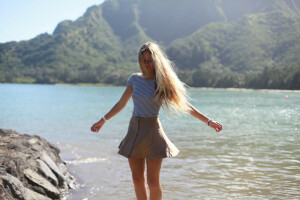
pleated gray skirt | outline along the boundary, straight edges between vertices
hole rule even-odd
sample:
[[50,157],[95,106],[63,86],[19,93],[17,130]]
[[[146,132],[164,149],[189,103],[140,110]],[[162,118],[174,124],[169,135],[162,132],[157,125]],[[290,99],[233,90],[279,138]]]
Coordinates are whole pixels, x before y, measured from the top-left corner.
[[151,160],[163,158],[168,157],[175,157],[179,152],[175,145],[170,141],[163,130],[160,122],[158,117],[139,117],[133,115],[130,120],[127,134],[120,144],[118,153],[128,158],[145,158]]

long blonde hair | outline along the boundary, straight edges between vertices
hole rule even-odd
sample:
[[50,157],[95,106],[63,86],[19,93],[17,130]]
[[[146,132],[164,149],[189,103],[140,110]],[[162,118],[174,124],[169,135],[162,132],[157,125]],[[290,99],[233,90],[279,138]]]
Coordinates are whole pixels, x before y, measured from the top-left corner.
[[152,42],[146,42],[141,48],[138,56],[140,68],[143,75],[147,77],[148,74],[147,69],[142,56],[143,52],[150,52],[151,54],[155,71],[155,77],[157,86],[155,94],[157,99],[161,105],[171,112],[176,111],[174,112],[180,111],[186,113],[190,111],[190,107],[187,99],[189,98],[186,91],[186,85],[180,81],[174,70],[174,66],[172,62],[167,58],[166,54],[162,51],[158,45]]

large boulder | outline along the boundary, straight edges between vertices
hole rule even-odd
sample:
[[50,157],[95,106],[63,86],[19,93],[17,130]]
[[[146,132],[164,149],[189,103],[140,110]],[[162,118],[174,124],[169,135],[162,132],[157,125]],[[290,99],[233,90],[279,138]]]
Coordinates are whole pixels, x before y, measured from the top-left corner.
[[68,189],[76,189],[78,186],[73,176],[67,171],[66,165],[59,156],[60,150],[55,146],[39,136],[35,135],[20,134],[13,130],[0,129],[0,199],[8,200],[17,199],[23,200],[46,199],[61,199]]

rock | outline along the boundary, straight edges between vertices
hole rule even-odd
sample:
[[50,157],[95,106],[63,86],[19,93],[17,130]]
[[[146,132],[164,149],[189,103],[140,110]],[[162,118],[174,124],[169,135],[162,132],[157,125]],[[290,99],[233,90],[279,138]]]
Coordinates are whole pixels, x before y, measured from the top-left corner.
[[61,199],[63,194],[67,194],[69,188],[77,188],[78,186],[74,177],[69,173],[65,163],[61,159],[59,156],[60,150],[52,144],[39,136],[34,135],[20,134],[13,130],[0,129],[0,199],[9,200],[19,199],[30,200],[38,200]]
[[51,200],[51,199],[36,192],[34,192],[34,191],[27,188],[26,189],[29,194],[31,198],[31,200]]
[[58,179],[60,187],[61,186],[63,186],[64,182],[64,176],[53,160],[48,156],[46,152],[43,152],[42,154],[42,158],[49,167],[56,175]]
[[31,181],[39,186],[43,187],[44,191],[45,190],[49,197],[53,198],[54,199],[59,198],[60,192],[56,187],[52,185],[49,181],[40,175],[36,172],[30,169],[25,169],[24,172],[25,176]]
[[58,186],[58,180],[54,173],[51,170],[46,163],[42,160],[38,159],[37,161],[39,165],[38,168],[39,173],[40,173],[50,181],[53,185]]
[[21,181],[20,181],[15,177],[7,173],[3,173],[1,176],[4,188],[9,188],[12,195],[15,199],[26,200],[31,200],[30,195],[26,189]]
[[34,144],[38,142],[38,139],[37,138],[33,138],[28,141],[30,144]]

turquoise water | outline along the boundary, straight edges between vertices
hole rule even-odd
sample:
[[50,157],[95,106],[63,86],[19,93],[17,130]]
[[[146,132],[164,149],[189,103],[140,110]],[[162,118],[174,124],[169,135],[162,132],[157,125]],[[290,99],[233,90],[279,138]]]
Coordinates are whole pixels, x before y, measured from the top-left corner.
[[[293,199],[300,199],[299,185],[300,181],[300,92],[275,91],[227,90],[218,89],[210,90],[192,88],[188,90],[192,98],[192,104],[203,113],[223,124],[223,131],[218,133],[193,117],[185,115],[179,118],[174,118],[162,110],[160,118],[165,131],[170,139],[181,151],[176,158],[164,158],[161,179],[163,190],[163,199]],[[70,191],[68,199],[72,200],[83,199],[135,199],[130,172],[126,158],[117,154],[117,148],[126,133],[133,106],[131,100],[121,112],[107,123],[98,134],[90,132],[90,127],[118,101],[126,87],[57,86],[51,85],[0,84],[0,128],[13,129],[21,133],[36,134],[41,136],[55,144],[61,149],[61,157],[67,162],[70,169],[82,185],[78,190]]]

